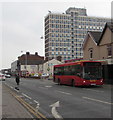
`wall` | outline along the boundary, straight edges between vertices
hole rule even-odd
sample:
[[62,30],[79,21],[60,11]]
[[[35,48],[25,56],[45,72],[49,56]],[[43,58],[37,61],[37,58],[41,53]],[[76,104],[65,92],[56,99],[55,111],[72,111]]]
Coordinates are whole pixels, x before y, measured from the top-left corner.
[[27,70],[29,73],[38,73],[38,66],[36,65],[26,65],[26,69],[25,70],[25,65],[21,65],[21,71]]
[[93,48],[93,60],[99,59],[99,51],[98,53],[99,49],[98,46],[97,46],[90,36],[89,36],[85,44],[85,46],[83,50],[84,51],[83,55],[83,59],[86,60],[90,60],[90,53],[89,49],[92,48]]
[[14,61],[11,65],[11,72],[15,72],[17,68],[17,61]]
[[111,43],[111,32],[109,28],[107,28],[104,35],[103,36],[99,45],[99,58],[100,60],[105,59],[109,58],[108,57],[107,45]]
[[57,65],[63,63],[55,59],[51,59],[53,60],[47,61],[48,62],[44,63],[43,68],[43,73],[45,73],[52,74],[53,76],[53,71],[54,65]]

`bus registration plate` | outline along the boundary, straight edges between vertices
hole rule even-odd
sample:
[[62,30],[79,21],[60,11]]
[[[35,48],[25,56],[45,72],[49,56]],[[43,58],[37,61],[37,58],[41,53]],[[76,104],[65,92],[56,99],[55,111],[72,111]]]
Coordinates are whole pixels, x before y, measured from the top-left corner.
[[90,80],[90,82],[96,82],[96,80]]
[[97,85],[95,84],[90,84],[93,85]]

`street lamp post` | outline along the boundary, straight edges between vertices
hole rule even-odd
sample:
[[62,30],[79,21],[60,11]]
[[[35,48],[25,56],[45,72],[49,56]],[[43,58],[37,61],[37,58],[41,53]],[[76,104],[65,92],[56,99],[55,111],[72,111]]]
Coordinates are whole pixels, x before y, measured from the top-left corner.
[[[44,63],[42,63],[42,75],[44,71]],[[41,40],[44,40],[44,37],[42,36],[40,37]],[[44,42],[44,41],[43,41]],[[44,43],[43,43],[44,44]]]
[[25,56],[25,67],[26,65],[25,69],[27,70],[27,53]]

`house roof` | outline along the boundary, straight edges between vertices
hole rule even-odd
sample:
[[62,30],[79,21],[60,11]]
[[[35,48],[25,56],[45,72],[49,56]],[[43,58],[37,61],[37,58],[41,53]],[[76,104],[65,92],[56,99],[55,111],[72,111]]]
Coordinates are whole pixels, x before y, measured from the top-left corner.
[[94,41],[98,44],[100,37],[102,33],[103,32],[94,31],[90,31],[91,36],[92,36]]
[[113,31],[113,22],[108,22],[106,23],[108,27],[111,31],[112,33]]
[[18,61],[19,60],[22,66],[23,65],[24,65],[26,61],[27,63],[27,65],[36,65],[40,64],[44,62],[44,57],[42,56],[37,55],[39,54],[33,54],[27,53],[25,54],[24,54],[18,57]]
[[98,44],[99,45],[104,34],[107,28],[109,28],[113,34],[113,22],[107,22],[105,25],[105,26],[100,37]]
[[95,31],[88,31],[83,44],[83,48],[84,48],[88,38],[90,36],[96,45],[98,44],[100,37],[102,33],[103,32]]
[[88,32],[84,41],[83,47],[83,49],[85,45],[87,40],[88,36],[90,36],[96,45],[99,45],[104,34],[106,29],[109,28],[113,34],[113,22],[107,22],[105,25],[105,26],[102,32],[94,31],[88,31]]

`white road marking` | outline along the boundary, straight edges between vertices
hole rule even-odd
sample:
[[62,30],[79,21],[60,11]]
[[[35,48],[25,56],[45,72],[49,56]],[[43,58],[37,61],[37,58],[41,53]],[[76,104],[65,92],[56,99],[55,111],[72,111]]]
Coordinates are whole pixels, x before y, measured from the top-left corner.
[[105,92],[103,91],[97,90],[84,88],[83,89],[92,91],[97,92]]
[[18,92],[19,92],[19,91],[14,88],[15,91]]
[[59,101],[57,101],[57,102],[49,106],[52,107],[51,111],[53,116],[57,119],[63,120],[63,117],[57,112],[56,107],[60,107]]
[[44,86],[48,88],[53,87],[51,86]]
[[85,99],[86,99],[99,102],[107,104],[113,105],[113,103],[108,102],[100,100],[87,97],[82,97]]
[[38,101],[34,100],[34,101],[37,105],[36,108],[37,113],[38,112],[40,105]]
[[47,90],[49,88],[44,87],[40,87],[38,88],[45,89]]
[[13,87],[11,86],[9,87],[13,89]]
[[13,87],[6,83],[5,83],[7,86],[13,89]]
[[39,102],[36,107],[36,111],[38,111],[40,106]]
[[61,91],[56,90],[54,91],[59,92],[67,95],[71,95],[73,94]]
[[5,83],[6,85],[17,92],[20,92],[18,90],[9,85],[10,84]]
[[30,99],[33,99],[27,95],[23,93],[22,94],[22,95]]
[[5,83],[8,87],[9,87],[9,84]]
[[39,102],[35,100],[33,101],[37,104],[39,104]]

